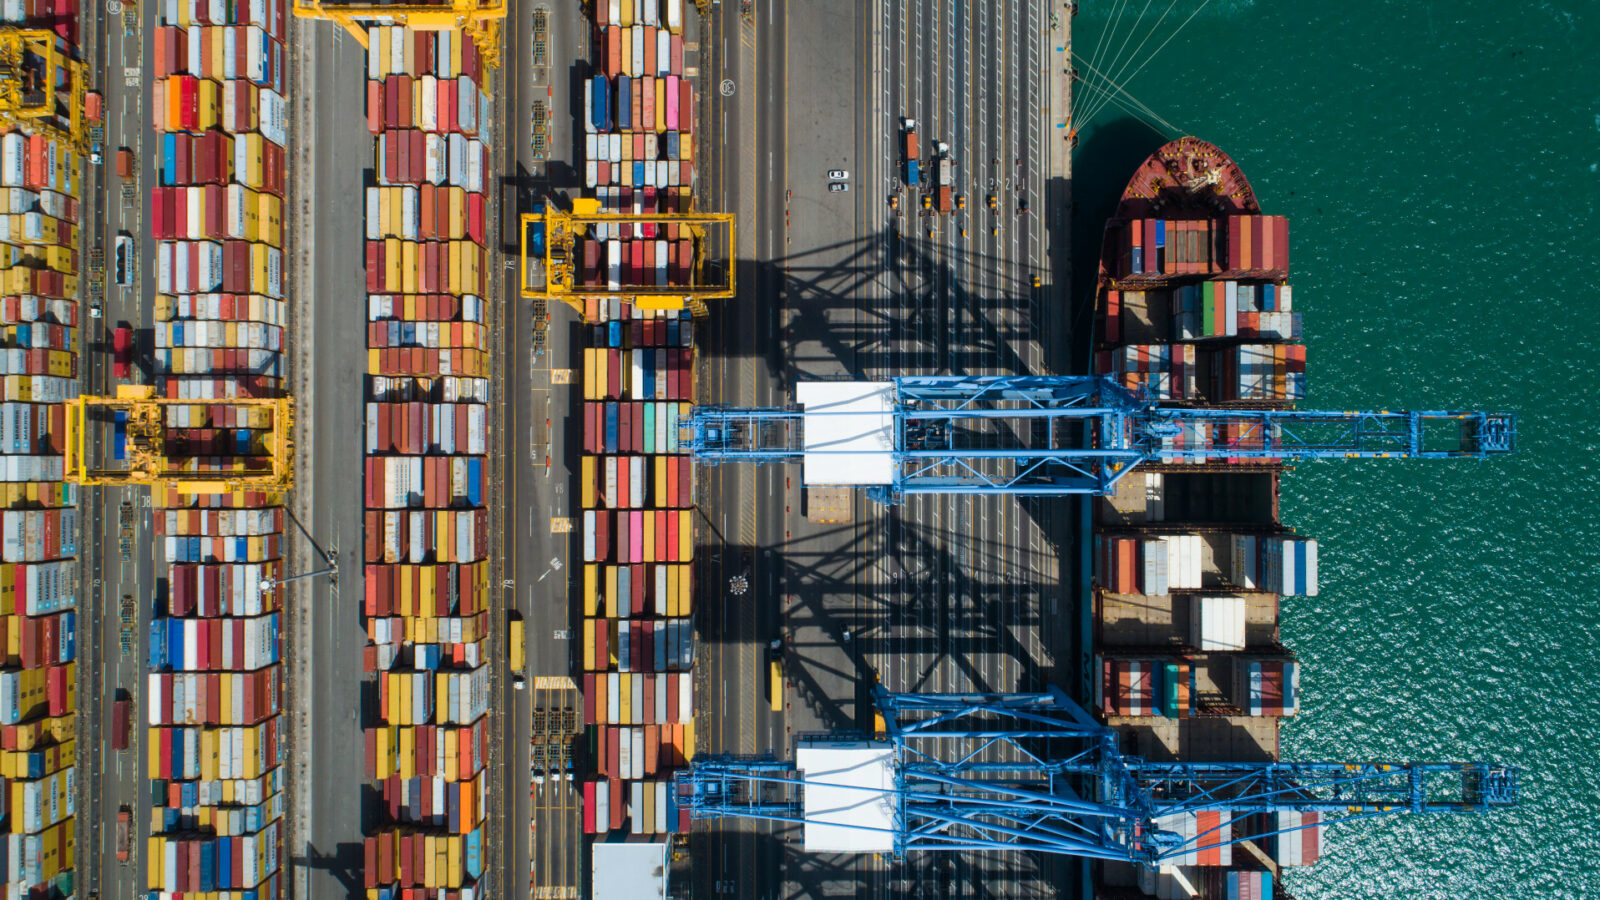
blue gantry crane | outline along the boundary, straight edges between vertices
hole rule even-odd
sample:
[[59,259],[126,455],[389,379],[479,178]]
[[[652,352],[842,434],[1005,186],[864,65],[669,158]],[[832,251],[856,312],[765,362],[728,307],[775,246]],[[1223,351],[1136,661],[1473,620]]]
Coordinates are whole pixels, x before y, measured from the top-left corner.
[[[1278,817],[1252,817],[1255,813],[1318,812],[1323,824],[1410,813],[1478,813],[1515,806],[1518,799],[1518,769],[1490,763],[1421,763],[1149,762],[1120,752],[1117,732],[1098,723],[1057,688],[1033,694],[894,694],[877,685],[872,696],[885,721],[882,738],[827,736],[796,741],[801,763],[762,758],[696,756],[690,768],[675,775],[670,804],[697,819],[733,817],[803,825],[807,849],[879,851],[900,857],[913,852],[1019,850],[1157,865],[1181,859],[1201,847],[1259,839],[1305,826],[1291,824],[1277,831]],[[1215,810],[1230,832],[1176,827],[1182,816]]]
[[[1485,457],[1515,450],[1516,419],[1508,413],[1445,411],[1321,411],[1163,406],[1102,376],[907,376],[883,382],[801,384],[796,406],[785,408],[696,407],[680,430],[680,443],[702,463],[805,461],[808,483],[852,483],[870,487],[872,497],[889,503],[917,493],[999,493],[1029,495],[1088,495],[1112,493],[1117,481],[1142,463],[1357,458]],[[806,387],[832,388],[806,402]]]

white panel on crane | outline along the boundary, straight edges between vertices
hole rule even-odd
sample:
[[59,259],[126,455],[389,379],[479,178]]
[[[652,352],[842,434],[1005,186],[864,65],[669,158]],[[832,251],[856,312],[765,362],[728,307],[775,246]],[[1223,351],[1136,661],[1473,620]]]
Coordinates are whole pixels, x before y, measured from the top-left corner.
[[892,382],[799,382],[796,387],[796,397],[804,412],[803,482],[809,485],[871,485],[892,484],[895,475],[894,444],[894,407],[895,387]]
[[804,843],[806,852],[892,852],[894,848],[894,749],[888,742],[853,742],[797,743],[796,768],[804,778]]

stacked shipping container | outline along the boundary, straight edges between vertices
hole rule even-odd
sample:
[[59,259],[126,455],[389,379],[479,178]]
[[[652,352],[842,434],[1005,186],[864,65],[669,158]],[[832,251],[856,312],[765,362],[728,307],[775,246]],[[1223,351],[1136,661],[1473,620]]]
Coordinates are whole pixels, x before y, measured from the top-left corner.
[[[596,72],[585,84],[585,182],[605,212],[643,214],[689,212],[692,206],[694,89],[683,68],[682,0],[641,0],[637,3],[597,5]],[[691,235],[676,224],[626,224],[599,226],[593,236],[582,241],[577,278],[580,285],[616,288],[628,286],[660,287],[690,283],[694,255]]]
[[[1275,495],[1281,460],[1241,456],[1200,460],[1184,451],[1262,448],[1273,435],[1244,420],[1190,423],[1162,437],[1157,462],[1099,504],[1094,554],[1095,665],[1092,689],[1094,705],[1109,723],[1128,733],[1135,753],[1203,760],[1237,758],[1240,753],[1276,753],[1278,721],[1297,712],[1299,665],[1278,642],[1277,615],[1283,596],[1316,594],[1317,543],[1285,533],[1277,521],[1277,503],[1257,503],[1255,495]],[[1305,353],[1288,278],[1288,227],[1283,217],[1252,215],[1186,218],[1174,209],[1172,219],[1130,218],[1107,226],[1095,370],[1161,403],[1209,405],[1289,406],[1305,397]],[[1211,812],[1169,818],[1159,824],[1191,840],[1191,851],[1159,869],[1130,874],[1147,894],[1163,897],[1270,897],[1272,876],[1252,869],[1267,855],[1280,865],[1314,861],[1320,848],[1320,824],[1285,839],[1261,841],[1250,855],[1235,855],[1229,840],[1263,831],[1266,821],[1228,822]],[[1195,469],[1195,462],[1243,464],[1231,473]]]
[[594,303],[584,351],[582,425],[579,495],[583,509],[582,662],[585,723],[591,727],[592,778],[584,784],[584,822],[586,833],[658,834],[679,830],[681,823],[668,821],[668,775],[686,763],[693,750],[692,503],[692,458],[678,451],[678,426],[692,399],[692,326],[687,314],[646,318],[621,300]]
[[489,526],[485,492],[490,363],[485,236],[488,148],[478,135],[490,109],[482,61],[471,39],[458,32],[376,27],[369,29],[367,123],[375,138],[377,184],[365,189],[367,347],[365,425],[365,590],[361,611],[368,633],[363,669],[375,680],[376,720],[365,723],[365,761],[379,806],[376,827],[363,840],[367,897],[472,897],[483,871],[488,726]]
[[[681,830],[669,814],[669,778],[693,753],[692,663],[693,472],[690,457],[679,451],[677,426],[693,400],[693,334],[689,314],[639,310],[626,300],[590,300],[587,304],[582,380],[580,486],[584,572],[582,584],[582,691],[593,767],[584,784],[584,828],[587,833],[659,834]],[[679,0],[595,4],[595,74],[585,84],[585,182],[604,211],[642,215],[692,211],[694,90],[683,66],[683,3]],[[695,250],[689,231],[667,222],[602,225],[579,248],[578,284],[612,291],[693,283]]]
[[[77,491],[63,482],[64,401],[76,395],[79,324],[78,209],[83,158],[66,142],[27,126],[0,132],[0,639],[0,811],[4,814],[0,896],[70,896],[73,890],[76,837],[75,748],[77,601],[79,589]],[[0,23],[51,30],[56,49],[77,57],[77,2],[29,0],[0,6]],[[44,85],[47,97],[59,97],[83,85]]]
[[[153,527],[168,583],[149,633],[146,685],[149,776],[157,802],[150,814],[145,888],[166,895],[256,899],[280,896],[283,813],[281,627],[278,594],[261,585],[282,575],[283,496],[255,491],[195,496],[157,488],[154,495]],[[286,0],[225,0],[216,4],[164,4],[155,34],[150,106],[158,159],[157,183],[149,187],[159,296],[154,304],[153,377],[158,396],[194,400],[278,396],[282,390],[286,294],[283,253],[286,104],[284,93]],[[263,436],[273,427],[268,410],[178,404],[167,409],[170,455],[188,457],[197,469],[222,469],[267,452]]]

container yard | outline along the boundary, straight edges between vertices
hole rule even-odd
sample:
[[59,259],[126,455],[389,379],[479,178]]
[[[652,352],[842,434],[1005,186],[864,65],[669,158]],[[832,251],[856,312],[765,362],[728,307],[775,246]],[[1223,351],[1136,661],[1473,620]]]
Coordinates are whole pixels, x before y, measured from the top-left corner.
[[373,140],[376,183],[352,201],[364,205],[367,348],[364,414],[365,596],[359,600],[367,637],[362,661],[377,702],[364,724],[366,776],[378,801],[361,849],[366,896],[375,900],[403,897],[472,898],[485,875],[491,729],[489,714],[490,517],[485,468],[491,433],[489,333],[485,220],[488,147],[478,135],[490,107],[482,57],[474,41],[462,32],[372,27],[366,62],[366,123]]
[[1091,310],[1070,311],[1075,82],[1100,68],[1071,50],[1072,5],[655,1],[382,4],[247,0],[83,7],[75,0],[0,3],[0,832],[0,897],[246,900],[331,896],[410,900],[816,896],[1278,898],[1339,861],[1340,820],[1401,813],[1489,813],[1518,805],[1518,767],[1496,763],[1286,762],[1325,701],[1324,665],[1295,627],[1302,612],[1335,596],[1348,549],[1281,495],[1293,466],[1320,458],[1497,458],[1517,448],[1513,413],[1308,411],[1306,292],[1292,282],[1290,217],[1266,213],[1234,160],[1195,137],[1168,142],[1137,167],[1102,235]]
[[0,7],[0,29],[8,37],[18,29],[32,29],[15,64],[37,75],[20,99],[44,106],[51,113],[37,119],[6,118],[0,128],[0,444],[0,692],[0,777],[4,778],[1,828],[5,833],[0,892],[5,896],[72,896],[74,889],[80,834],[77,752],[79,699],[78,610],[84,587],[78,563],[80,528],[77,486],[63,481],[64,419],[59,403],[78,394],[79,356],[85,346],[87,312],[79,301],[83,262],[79,238],[86,154],[71,138],[72,124],[58,112],[86,89],[82,65],[50,66],[45,55],[76,59],[80,52],[76,3],[20,2]]

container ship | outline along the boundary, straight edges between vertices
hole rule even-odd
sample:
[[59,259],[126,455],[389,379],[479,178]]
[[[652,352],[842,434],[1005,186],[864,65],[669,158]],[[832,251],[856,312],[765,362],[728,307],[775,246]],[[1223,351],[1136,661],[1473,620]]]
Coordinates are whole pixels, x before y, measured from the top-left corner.
[[[1279,641],[1279,610],[1284,597],[1317,593],[1317,543],[1287,530],[1278,517],[1282,461],[1220,457],[1207,462],[1160,459],[1121,479],[1114,494],[1097,501],[1094,526],[1093,703],[1097,714],[1122,734],[1124,750],[1152,760],[1264,760],[1278,757],[1280,723],[1297,712],[1299,669],[1293,653]],[[1305,351],[1289,278],[1288,222],[1263,212],[1240,167],[1216,146],[1189,136],[1163,146],[1138,166],[1104,232],[1096,297],[1094,369],[1165,405],[1258,409],[1287,408],[1305,396]],[[1222,822],[1220,812],[1204,812],[1162,824],[1176,832],[1201,836],[1193,852],[1158,870],[1104,862],[1096,874],[1096,897],[1233,898],[1283,896],[1282,868],[1313,863],[1320,854],[1322,828],[1311,815],[1291,823],[1287,813]],[[1229,426],[1200,423],[1166,439],[1171,448],[1244,447],[1250,437]],[[1229,842],[1293,826],[1307,826],[1287,837]]]

